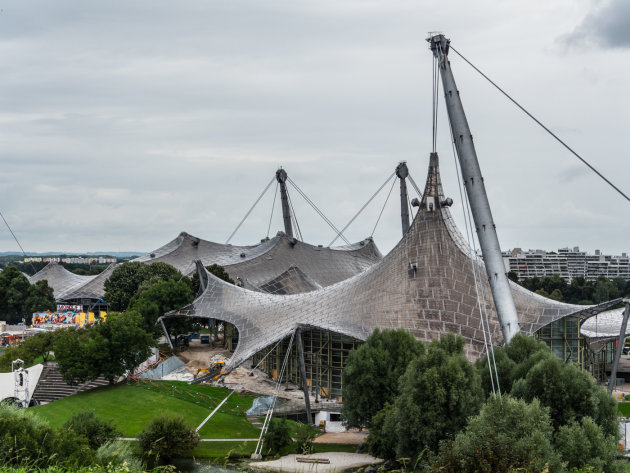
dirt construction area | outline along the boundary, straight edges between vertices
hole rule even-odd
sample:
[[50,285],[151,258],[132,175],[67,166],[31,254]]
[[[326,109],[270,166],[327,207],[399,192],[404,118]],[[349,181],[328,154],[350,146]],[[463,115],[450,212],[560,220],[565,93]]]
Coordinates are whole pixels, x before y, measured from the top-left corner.
[[[196,376],[201,375],[200,371],[219,361],[227,361],[232,354],[226,349],[221,347],[215,348],[208,344],[201,344],[199,340],[192,340],[177,356],[185,365],[185,372],[179,373],[182,380],[191,380],[190,375]],[[273,395],[276,388],[276,381],[258,369],[252,371],[251,368],[239,367],[234,370],[225,377],[220,385],[239,392],[249,392],[266,396]],[[304,398],[302,390],[291,383],[287,386],[283,383],[277,397],[290,401],[295,401],[304,404]]]

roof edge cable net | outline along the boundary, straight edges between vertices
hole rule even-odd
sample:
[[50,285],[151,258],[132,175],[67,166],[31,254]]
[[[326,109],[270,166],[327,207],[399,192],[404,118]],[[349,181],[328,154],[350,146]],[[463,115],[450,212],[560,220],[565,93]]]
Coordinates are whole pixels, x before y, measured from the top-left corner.
[[[391,175],[389,175],[385,181],[377,190],[360,209],[343,228],[339,234],[343,234],[345,231],[354,221],[371,202],[387,184],[390,180],[396,176],[395,170]],[[332,246],[332,244],[336,241],[337,237],[332,240],[328,246]]]
[[[22,251],[23,256],[26,257],[27,256],[22,246],[13,231],[2,213],[0,211],[0,216],[4,222],[13,237],[21,251]],[[31,261],[31,267],[33,270],[35,275],[36,272],[37,273],[34,266]]]
[[374,234],[379,223],[385,208],[390,197],[394,187],[396,183],[396,179],[394,179],[391,186],[384,203],[379,214],[371,234],[370,236],[373,237]]
[[287,180],[305,200],[331,228],[337,235],[333,241],[334,242],[338,238],[342,238],[347,244],[351,244],[350,243],[343,234],[343,230],[339,231],[336,227],[323,213],[314,203],[297,185],[290,177],[287,177]]
[[267,185],[263,191],[243,218],[232,233],[227,240],[225,244],[228,244],[236,233],[247,218],[262,198],[272,184],[276,180],[275,175]]
[[628,201],[630,202],[630,198],[607,178],[595,168],[546,126],[513,98],[466,58],[454,48],[450,44],[450,50],[452,50],[485,79],[530,118],[542,128],[565,148],[596,174],[618,193]]
[[277,199],[279,183],[277,181],[272,205],[270,218],[269,222],[268,231],[266,236],[269,238],[270,230],[272,222],[275,207],[276,199]]

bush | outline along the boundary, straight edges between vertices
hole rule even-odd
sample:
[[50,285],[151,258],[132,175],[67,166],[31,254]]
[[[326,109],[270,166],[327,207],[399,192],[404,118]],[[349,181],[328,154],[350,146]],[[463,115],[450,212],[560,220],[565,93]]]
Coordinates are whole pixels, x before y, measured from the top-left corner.
[[513,386],[511,394],[527,401],[538,399],[542,405],[549,408],[552,424],[556,431],[562,426],[581,421],[584,417],[591,417],[602,429],[603,435],[618,438],[619,434],[616,400],[592,379],[587,372],[574,365],[563,363],[554,356],[541,360],[529,369],[525,377],[516,381]]
[[153,458],[158,461],[167,461],[173,458],[187,454],[197,446],[199,442],[199,436],[196,431],[188,426],[183,418],[178,416],[174,417],[166,415],[159,415],[150,422],[141,433],[138,438],[141,451],[146,455]]
[[121,435],[114,425],[97,417],[92,411],[83,411],[76,414],[63,425],[65,429],[71,430],[87,439],[91,448],[95,450],[109,440],[113,440],[117,436]]
[[396,456],[416,459],[425,448],[436,452],[441,440],[453,438],[466,424],[468,418],[478,413],[483,401],[483,392],[479,375],[464,353],[464,338],[451,334],[445,334],[438,340],[432,340],[424,354],[411,361],[399,383],[400,393],[394,403],[393,423],[396,433]]
[[570,468],[580,469],[590,467],[595,471],[603,473],[616,473],[624,470],[617,459],[617,440],[611,436],[606,437],[599,426],[589,417],[584,417],[580,423],[575,422],[569,425],[560,427],[556,437],[556,449]]
[[392,330],[382,330],[376,329],[358,349],[351,351],[342,374],[343,382],[343,398],[342,415],[347,427],[370,427],[372,418],[382,409],[386,402],[392,403],[399,392],[399,378],[405,371],[411,360],[424,353],[424,344],[416,340],[411,333],[404,329]]
[[272,419],[269,424],[264,439],[268,454],[275,455],[281,452],[286,447],[292,443],[292,441],[289,426],[285,419],[275,420],[277,419]]
[[318,430],[313,427],[309,425],[299,424],[297,428],[295,436],[296,446],[296,453],[305,455],[313,453],[313,441],[317,435]]
[[483,407],[479,415],[471,418],[465,430],[457,435],[454,441],[442,443],[438,455],[432,458],[429,465],[425,465],[428,471],[440,471],[446,473],[501,473],[515,471],[525,471],[530,473],[557,472],[563,471],[559,456],[553,449],[551,443],[553,428],[550,421],[549,411],[536,400],[529,404],[522,400],[505,396],[501,397],[491,396]]
[[96,461],[102,466],[107,468],[107,473],[121,470],[130,473],[143,473],[145,470],[143,462],[138,458],[134,456],[128,443],[117,441],[108,441],[99,448],[96,453]]
[[26,465],[30,468],[39,468],[54,465],[85,465],[90,463],[92,459],[92,451],[89,447],[87,440],[72,431],[64,431],[60,432],[49,427],[45,422],[27,410],[19,410],[13,407],[0,407],[0,465],[21,466]]

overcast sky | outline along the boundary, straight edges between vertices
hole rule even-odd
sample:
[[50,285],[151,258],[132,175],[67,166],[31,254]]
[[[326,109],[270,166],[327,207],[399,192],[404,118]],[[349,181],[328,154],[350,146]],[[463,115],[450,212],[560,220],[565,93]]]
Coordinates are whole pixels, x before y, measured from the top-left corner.
[[[414,179],[423,189],[431,145],[432,55],[425,40],[430,31],[443,31],[455,48],[500,85],[623,190],[630,193],[627,141],[630,131],[630,3],[626,0],[491,0],[430,2],[417,0],[170,1],[0,0],[0,209],[27,251],[152,251],[183,232],[224,243],[280,165],[334,224],[342,228],[404,159]],[[613,253],[630,251],[630,205],[496,91],[453,52],[450,60],[475,141],[502,247],[555,249],[570,246]],[[445,192],[455,200],[453,212],[463,230],[461,203],[444,107],[440,99],[438,138]],[[290,189],[300,228],[306,242],[327,245],[334,236],[329,227]],[[231,242],[252,245],[267,235],[275,184]],[[383,254],[400,240],[399,197],[395,187],[374,237]],[[370,235],[386,196],[388,187],[347,231],[347,238],[354,242]],[[7,229],[3,226],[0,251],[19,250]],[[270,233],[283,229],[278,202]]]

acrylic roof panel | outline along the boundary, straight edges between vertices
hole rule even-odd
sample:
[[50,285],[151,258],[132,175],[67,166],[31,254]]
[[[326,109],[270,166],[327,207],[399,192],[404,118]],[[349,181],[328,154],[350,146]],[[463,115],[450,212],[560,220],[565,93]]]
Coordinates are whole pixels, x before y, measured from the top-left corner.
[[371,238],[349,245],[337,247],[323,247],[311,245],[286,236],[282,231],[273,238],[252,246],[232,246],[206,241],[182,232],[177,238],[159,249],[133,260],[138,262],[151,263],[159,261],[172,265],[184,274],[189,275],[195,271],[195,260],[200,260],[205,265],[218,264],[224,267],[232,279],[239,280],[243,287],[258,288],[272,280],[279,278],[292,267],[298,267],[312,283],[318,286],[327,286],[355,275],[382,259],[382,255]]
[[[440,204],[444,199],[440,179],[437,155],[432,155],[425,190],[420,208],[409,230],[395,248],[379,262],[354,277],[312,292],[284,296],[255,292],[228,284],[208,274],[205,289],[193,303],[180,310],[168,313],[166,317],[194,316],[220,319],[234,324],[239,332],[239,342],[229,364],[230,369],[237,366],[257,352],[288,336],[297,326],[308,326],[328,330],[364,340],[376,328],[405,328],[420,340],[429,341],[447,333],[455,333],[465,337],[467,356],[477,358],[484,353],[484,333],[478,291],[487,310],[490,331],[494,345],[501,344],[503,340],[484,266],[471,258],[472,252],[455,226],[448,208]],[[586,311],[603,310],[609,306],[605,304],[597,308],[559,303],[539,296],[513,284],[513,292],[522,332],[530,335],[545,325],[568,315],[579,315]],[[433,197],[435,210],[431,211],[426,202]]]
[[83,284],[63,293],[63,300],[82,299],[101,299],[104,297],[105,291],[104,285],[106,281],[113,272],[117,265],[112,262],[107,268],[90,280]]
[[49,286],[53,289],[55,300],[62,300],[65,295],[93,280],[97,276],[86,276],[74,274],[66,269],[61,265],[55,262],[51,262],[38,272],[32,276],[28,277],[29,283],[33,284],[41,280],[47,280]]
[[183,231],[179,236],[162,247],[152,252],[131,260],[137,262],[151,263],[160,261],[171,265],[187,276],[195,271],[194,261],[199,260],[205,265],[218,264],[224,266],[255,257],[265,253],[276,244],[278,237],[266,240],[256,245],[246,246],[237,246],[212,242],[195,237]]
[[313,284],[323,287],[331,285],[360,273],[382,259],[382,256],[371,237],[354,244],[342,247],[321,247],[308,244],[288,237],[283,234],[279,234],[276,244],[262,255],[233,264],[224,266],[226,270],[234,280],[246,281],[251,285],[258,287],[262,286],[286,273],[292,268],[299,268],[300,272]]
[[292,266],[277,277],[270,280],[260,286],[258,290],[268,293],[282,295],[310,292],[321,288],[321,286],[314,282],[303,272],[298,267]]

